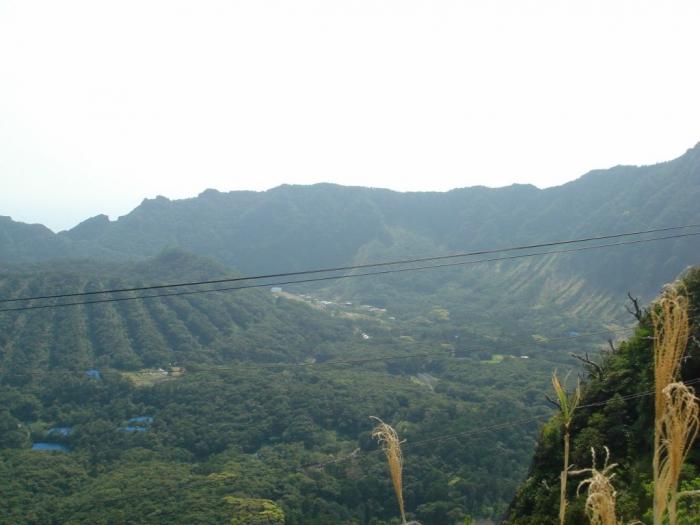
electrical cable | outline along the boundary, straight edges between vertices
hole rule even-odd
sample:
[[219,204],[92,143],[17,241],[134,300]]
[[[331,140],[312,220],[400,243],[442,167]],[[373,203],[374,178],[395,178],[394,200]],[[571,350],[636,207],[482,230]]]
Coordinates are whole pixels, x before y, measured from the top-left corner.
[[62,298],[149,290],[203,285],[287,277],[361,269],[425,262],[504,252],[539,248],[618,238],[698,227],[700,223],[687,225],[661,228],[614,234],[596,236],[543,243],[452,254],[390,261],[333,267],[261,275],[176,283],[151,285],[147,286],[78,292],[49,295],[0,299],[0,303]]
[[370,276],[453,267],[482,263],[510,260],[537,256],[573,253],[603,248],[638,244],[657,241],[682,238],[700,235],[700,232],[640,239],[560,250],[556,250],[475,260],[414,267],[385,270],[374,272],[348,274],[269,283],[199,290],[191,290],[159,294],[111,298],[44,305],[37,305],[0,309],[0,313],[52,308],[117,302],[148,299],[162,297],[171,297],[206,293],[231,291],[256,288],[281,286]]

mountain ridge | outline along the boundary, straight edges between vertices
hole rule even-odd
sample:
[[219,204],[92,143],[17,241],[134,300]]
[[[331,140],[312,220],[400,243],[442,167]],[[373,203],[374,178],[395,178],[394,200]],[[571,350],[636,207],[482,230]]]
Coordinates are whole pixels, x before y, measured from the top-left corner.
[[[53,235],[49,230],[0,220],[0,263],[22,263],[60,258],[91,258],[99,260],[136,260],[153,256],[165,248],[178,247],[219,261],[248,275],[437,255],[679,225],[700,223],[700,152],[700,143],[675,160],[643,167],[620,166],[604,170],[594,170],[562,186],[540,189],[530,185],[513,185],[503,188],[471,187],[442,192],[406,192],[323,183],[309,186],[283,185],[264,192],[205,190],[196,197],[172,201],[162,196],[144,200],[140,206],[113,222],[101,214],[85,221],[70,230]],[[567,308],[574,313],[577,304],[591,303],[591,297],[601,298],[597,317],[624,311],[618,304],[628,291],[649,300],[663,284],[700,259],[700,245],[691,239],[677,239],[646,245],[610,248],[602,258],[595,252],[547,257],[541,265],[526,260],[493,266],[492,270],[470,268],[469,273],[455,271],[435,273],[434,289],[449,282],[458,287],[471,275],[499,283],[498,289],[515,290],[536,286],[551,293],[524,296],[540,304],[560,300],[558,294],[567,291]],[[336,293],[348,293],[350,299],[360,300],[369,287],[359,285],[334,289]],[[406,291],[413,283],[391,281],[398,289]],[[473,288],[464,292],[465,301]]]
[[[348,185],[326,182],[322,182],[311,184],[296,184],[286,183],[263,190],[234,190],[224,191],[214,188],[206,188],[195,196],[172,199],[162,195],[158,195],[152,198],[144,198],[138,207],[152,201],[166,201],[172,203],[192,200],[213,195],[222,196],[233,194],[244,195],[258,195],[288,188],[306,188],[318,186],[329,186],[339,188],[377,190],[400,194],[417,194],[421,195],[434,194],[447,194],[460,191],[476,189],[499,190],[515,187],[531,188],[540,191],[546,191],[567,186],[592,176],[609,172],[613,170],[646,168],[667,165],[694,153],[700,154],[700,141],[694,146],[687,149],[685,153],[673,159],[650,164],[620,164],[604,168],[596,168],[589,171],[572,180],[559,184],[542,188],[530,183],[523,183],[517,182],[507,185],[494,187],[483,185],[466,186],[453,188],[444,191],[434,190],[417,191],[413,190],[409,191],[394,190],[389,188]],[[87,218],[71,228],[55,232],[41,223],[33,222],[16,221],[10,216],[0,215],[0,220],[9,219],[16,224],[30,225],[39,225],[43,226],[56,235],[72,231],[83,223],[98,218],[106,217],[110,223],[116,222],[123,217],[127,216],[131,212],[113,219],[102,213]]]
[[[408,443],[437,437],[442,430],[465,437],[409,452],[405,481],[407,508],[419,522],[443,525],[502,514],[526,468],[538,430],[532,420],[549,414],[543,395],[552,369],[577,366],[570,353],[597,352],[604,340],[625,330],[630,319],[621,306],[627,290],[650,294],[700,257],[699,243],[681,239],[574,255],[551,255],[341,281],[320,286],[191,295],[27,311],[0,316],[0,469],[4,469],[0,515],[17,523],[36,523],[19,515],[23,509],[75,523],[148,522],[151,510],[168,504],[168,523],[222,523],[226,513],[223,496],[272,499],[284,510],[288,525],[340,523],[393,523],[393,489],[370,435],[369,414],[392,423]],[[681,159],[647,168],[615,168],[560,189],[516,185],[502,189],[474,188],[422,195],[326,184],[230,194],[208,191],[188,200],[150,199],[116,222],[99,215],[60,235],[0,219],[0,257],[17,256],[0,267],[0,297],[7,298],[198,280],[347,263],[359,263],[700,222],[700,150]],[[51,458],[29,448],[55,428],[75,429],[63,442],[73,450],[55,462],[80,471],[79,486],[37,498],[26,481],[41,472],[58,476]],[[119,493],[132,476],[149,489],[135,501],[105,505],[102,493]],[[140,431],[122,431],[127,422],[144,416],[155,419]],[[162,489],[166,479],[186,479],[202,486]],[[178,376],[155,382],[152,377],[171,367],[186,369]],[[306,470],[299,466],[328,461],[328,468]],[[531,424],[500,428],[504,423],[523,419]],[[84,372],[94,367],[104,375],[99,381]],[[62,481],[53,479],[45,486],[58,491]],[[195,506],[170,501],[195,497]]]

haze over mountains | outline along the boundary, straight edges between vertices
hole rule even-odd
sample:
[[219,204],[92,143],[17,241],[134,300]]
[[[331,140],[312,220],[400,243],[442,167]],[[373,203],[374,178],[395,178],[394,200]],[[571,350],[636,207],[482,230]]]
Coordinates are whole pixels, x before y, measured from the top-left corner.
[[[370,414],[392,422],[409,443],[457,432],[461,438],[411,450],[406,463],[405,493],[410,514],[431,525],[453,525],[471,517],[496,518],[503,514],[526,473],[541,420],[550,413],[544,397],[552,369],[574,369],[578,363],[569,353],[597,352],[606,340],[625,336],[632,318],[624,309],[627,291],[646,300],[690,265],[700,262],[700,242],[696,236],[634,245],[295,286],[271,293],[266,289],[71,306],[0,313],[0,491],[0,522],[36,524],[57,518],[61,523],[225,523],[233,511],[223,498],[233,495],[249,507],[262,498],[275,501],[289,525],[388,525],[394,523],[393,490],[369,432]],[[116,222],[99,215],[57,235],[44,227],[0,218],[0,295],[3,299],[289,271],[503,247],[700,223],[700,144],[676,160],[657,165],[593,171],[563,186],[541,190],[527,184],[495,189],[476,187],[441,193],[398,193],[387,190],[330,185],[283,186],[264,192],[204,192],[194,199],[150,199]],[[29,449],[57,428],[71,431],[55,440],[71,451],[63,456],[48,456]],[[139,430],[123,426],[133,418],[155,418]],[[545,503],[557,495],[537,486]],[[529,423],[506,428],[498,425],[518,420]],[[100,370],[100,380],[85,374],[87,369]],[[633,393],[638,382],[630,381],[623,394]],[[323,470],[303,466],[329,461]],[[338,457],[353,457],[349,463],[333,464]]]
[[[195,198],[172,201],[162,197],[148,199],[128,214],[111,223],[103,214],[90,218],[70,230],[55,234],[43,226],[18,223],[6,217],[0,218],[0,263],[38,262],[51,259],[87,257],[104,260],[123,260],[152,256],[171,246],[214,258],[246,274],[280,272],[389,259],[404,256],[424,256],[672,226],[700,223],[700,144],[673,161],[646,167],[619,166],[606,170],[595,170],[564,186],[542,190],[524,184],[495,189],[480,187],[458,189],[445,193],[399,193],[387,190],[321,184],[312,186],[283,186],[263,192],[220,192],[209,189]],[[541,289],[551,291],[540,299],[551,300],[565,296],[568,307],[584,304],[589,293],[598,297],[596,309],[610,307],[614,296],[630,291],[647,299],[700,256],[700,244],[691,238],[607,250],[603,258],[597,252],[558,257],[552,266],[547,258],[538,264],[528,260],[506,266],[503,284],[514,290],[524,285],[520,270],[527,269],[527,282],[538,281]]]

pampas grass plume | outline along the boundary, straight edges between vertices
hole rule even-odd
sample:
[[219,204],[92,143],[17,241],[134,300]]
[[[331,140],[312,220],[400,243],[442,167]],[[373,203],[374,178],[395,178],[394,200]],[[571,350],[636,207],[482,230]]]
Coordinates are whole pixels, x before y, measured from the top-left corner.
[[394,428],[384,422],[379,418],[371,415],[370,418],[376,421],[377,425],[372,432],[372,437],[376,439],[381,447],[387,459],[388,464],[392,481],[400,511],[402,523],[407,525],[405,514],[402,486],[402,480],[403,458],[401,448],[401,442]]

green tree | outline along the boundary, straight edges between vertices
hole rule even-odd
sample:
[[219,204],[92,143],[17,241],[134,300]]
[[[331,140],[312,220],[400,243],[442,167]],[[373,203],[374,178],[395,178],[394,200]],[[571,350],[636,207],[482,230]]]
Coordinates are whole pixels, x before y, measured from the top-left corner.
[[285,520],[284,511],[271,500],[242,498],[229,496],[224,499],[234,507],[234,515],[230,525],[283,525]]

